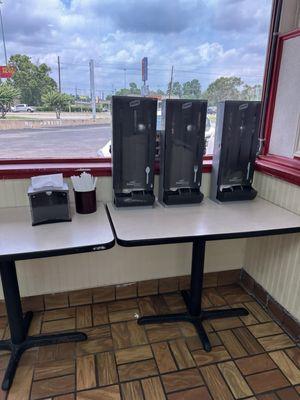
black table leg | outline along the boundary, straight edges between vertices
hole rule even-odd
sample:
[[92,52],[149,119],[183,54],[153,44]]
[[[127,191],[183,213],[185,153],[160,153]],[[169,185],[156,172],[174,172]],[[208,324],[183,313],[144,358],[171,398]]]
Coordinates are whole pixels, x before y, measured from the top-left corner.
[[8,321],[12,338],[0,341],[0,350],[7,350],[11,351],[11,355],[4,377],[2,384],[2,389],[7,390],[10,388],[20,359],[24,351],[32,347],[75,341],[82,341],[87,339],[86,333],[76,332],[48,335],[32,336],[28,336],[28,332],[33,313],[28,311],[23,318],[23,315],[16,270],[14,261],[0,261],[0,270],[3,289],[7,312]]
[[205,253],[205,241],[196,238],[193,242],[191,281],[191,291],[182,291],[182,295],[187,307],[187,312],[183,313],[161,315],[155,316],[145,316],[138,319],[138,323],[142,325],[145,324],[171,322],[189,322],[194,325],[204,348],[207,352],[211,351],[211,345],[202,323],[203,320],[209,319],[224,318],[248,315],[248,311],[244,308],[225,309],[206,311],[202,309],[201,304],[203,284],[203,277]]

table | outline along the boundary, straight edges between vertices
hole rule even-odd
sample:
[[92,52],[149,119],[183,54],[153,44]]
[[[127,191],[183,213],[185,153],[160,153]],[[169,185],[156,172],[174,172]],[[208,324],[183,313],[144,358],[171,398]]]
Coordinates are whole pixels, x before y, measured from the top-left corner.
[[32,227],[29,207],[0,208],[0,270],[9,326],[12,339],[0,341],[0,350],[11,350],[11,355],[2,384],[2,390],[8,390],[12,382],[20,359],[23,352],[32,347],[75,341],[82,341],[87,339],[86,334],[79,332],[62,333],[50,335],[28,336],[28,332],[33,313],[29,312],[23,315],[15,264],[15,260],[20,260],[87,252],[105,250],[114,246],[114,238],[104,206],[99,204],[97,212],[92,214],[84,215],[74,214],[71,222],[65,222],[41,225]]
[[200,205],[166,207],[157,203],[154,208],[150,208],[116,209],[112,203],[107,205],[107,210],[115,232],[117,243],[123,246],[139,246],[160,244],[189,242],[193,243],[192,252],[191,278],[190,291],[181,291],[187,307],[187,312],[174,314],[151,316],[144,316],[138,319],[138,324],[145,324],[183,321],[192,323],[195,327],[206,351],[211,351],[211,345],[201,321],[208,319],[223,318],[248,315],[248,311],[244,308],[237,308],[206,311],[201,308],[205,251],[205,245],[207,241],[281,234],[300,232],[300,216],[286,210],[260,198],[250,201],[223,203],[216,203],[206,198]]

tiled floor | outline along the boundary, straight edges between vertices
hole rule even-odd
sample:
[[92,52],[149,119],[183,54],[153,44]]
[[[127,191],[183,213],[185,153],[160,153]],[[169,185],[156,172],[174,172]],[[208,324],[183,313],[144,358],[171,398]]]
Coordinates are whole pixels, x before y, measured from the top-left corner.
[[[57,309],[35,314],[30,334],[79,329],[88,334],[88,341],[76,344],[66,344],[30,350],[24,354],[9,394],[0,393],[0,399],[17,400],[36,399],[69,400],[140,400],[205,400],[209,399],[220,400],[248,399],[271,400],[291,400],[300,398],[300,348],[265,312],[255,301],[237,285],[206,289],[203,299],[204,308],[217,307],[246,306],[250,312],[248,317],[214,320],[205,324],[214,348],[210,354],[203,350],[192,326],[186,323],[140,326],[135,321],[137,315],[182,311],[185,307],[179,294],[169,294]],[[2,353],[0,359],[1,379],[9,356]],[[4,317],[0,326],[4,338],[9,335]],[[64,307],[63,300],[59,307]]]

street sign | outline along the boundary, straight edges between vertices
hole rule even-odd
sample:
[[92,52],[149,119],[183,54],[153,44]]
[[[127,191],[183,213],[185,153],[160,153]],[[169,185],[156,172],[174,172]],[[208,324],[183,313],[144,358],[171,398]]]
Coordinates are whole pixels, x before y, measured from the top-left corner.
[[0,66],[0,78],[11,78],[14,74],[16,72],[16,68],[12,66]]
[[148,58],[146,57],[145,56],[142,60],[142,81],[145,83],[148,79]]

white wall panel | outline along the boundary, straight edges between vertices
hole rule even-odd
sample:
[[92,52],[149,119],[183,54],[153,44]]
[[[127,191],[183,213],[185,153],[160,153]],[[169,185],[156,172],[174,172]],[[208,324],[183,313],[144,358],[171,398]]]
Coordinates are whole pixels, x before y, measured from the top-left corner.
[[[293,234],[289,235],[283,235],[260,238],[247,239],[246,254],[244,264],[248,273],[259,283],[283,306],[295,317],[300,321],[300,234]],[[260,196],[280,206],[300,215],[300,187],[267,175],[255,172],[254,185],[259,192]]]

